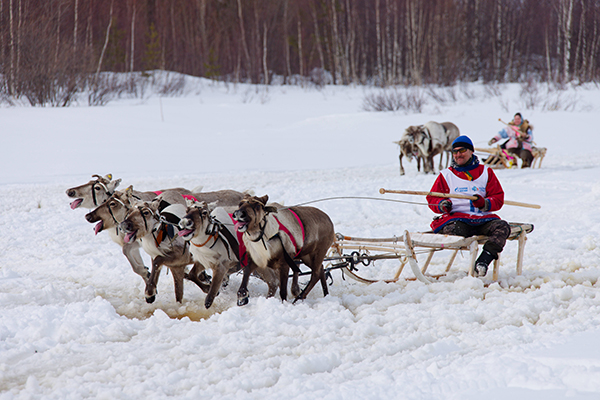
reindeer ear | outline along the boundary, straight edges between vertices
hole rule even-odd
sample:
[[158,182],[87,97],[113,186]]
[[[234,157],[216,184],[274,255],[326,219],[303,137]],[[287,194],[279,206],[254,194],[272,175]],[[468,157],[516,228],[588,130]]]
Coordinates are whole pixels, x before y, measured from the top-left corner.
[[277,213],[278,211],[278,209],[276,207],[272,206],[266,206],[264,209],[266,213]]
[[108,173],[110,174],[105,175],[105,177],[104,178],[109,181],[111,181],[113,176],[111,175],[113,174]]
[[206,204],[207,209],[208,207],[209,212],[212,212],[218,205],[218,201],[216,201]]
[[268,201],[269,198],[268,195],[265,195],[256,199],[264,205],[266,205]]
[[195,205],[195,201],[194,200],[189,198],[185,198],[186,204],[186,205],[188,208],[193,206]]
[[116,180],[108,183],[107,186],[110,190],[114,192],[114,190],[118,187],[121,182],[121,178],[120,178]]
[[125,189],[125,194],[129,200],[130,199],[133,197],[133,186],[131,185]]

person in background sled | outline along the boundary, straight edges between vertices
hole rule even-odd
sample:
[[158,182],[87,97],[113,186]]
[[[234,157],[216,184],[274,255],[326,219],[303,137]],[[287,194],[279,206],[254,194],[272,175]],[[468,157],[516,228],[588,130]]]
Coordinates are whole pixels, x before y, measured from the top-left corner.
[[533,142],[533,135],[532,131],[533,127],[529,124],[528,120],[523,120],[521,113],[516,113],[512,121],[508,123],[508,126],[502,130],[488,142],[489,146],[503,139],[508,139],[508,141],[501,146],[509,152],[522,159],[522,168],[530,167],[533,160],[532,150]]
[[426,196],[431,211],[442,215],[436,216],[431,224],[434,233],[446,234],[467,237],[477,235],[489,236],[489,240],[485,244],[474,268],[475,276],[482,277],[486,275],[491,261],[497,259],[499,254],[503,249],[510,232],[510,225],[492,212],[501,209],[504,203],[504,191],[492,169],[480,163],[474,152],[473,142],[467,137],[463,135],[454,140],[452,144],[452,152],[453,160],[450,167],[442,170],[431,188],[431,192],[436,192],[477,196],[476,200],[461,199]]

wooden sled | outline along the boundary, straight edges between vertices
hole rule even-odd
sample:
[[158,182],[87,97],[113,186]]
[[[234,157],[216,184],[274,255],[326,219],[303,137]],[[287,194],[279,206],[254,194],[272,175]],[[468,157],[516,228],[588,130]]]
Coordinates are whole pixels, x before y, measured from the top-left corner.
[[[494,169],[517,168],[518,164],[515,156],[509,154],[498,145],[494,148],[475,148],[476,152],[486,153],[490,155],[485,159],[484,164]],[[531,168],[535,168],[537,163],[537,168],[541,168],[542,161],[546,154],[547,150],[545,147],[539,147],[533,146],[531,151],[533,158],[531,165]],[[514,161],[508,158],[511,157]]]
[[[480,243],[484,244],[489,238],[485,236],[478,236],[466,237],[428,233],[410,233],[406,230],[402,237],[382,238],[363,238],[351,237],[338,234],[326,260],[332,262],[330,269],[342,267],[347,275],[362,283],[373,283],[381,281],[391,283],[399,280],[406,264],[408,263],[415,277],[410,277],[405,279],[415,279],[428,283],[447,275],[450,271],[458,252],[464,250],[470,253],[469,275],[473,276],[475,262],[477,258]],[[518,242],[518,248],[516,274],[521,276],[525,244],[527,239],[527,234],[533,230],[533,225],[524,223],[510,223],[511,233],[508,240]],[[360,272],[366,268],[374,268],[370,264],[376,260],[396,259],[401,263],[392,277],[381,279],[375,279],[366,277]],[[448,250],[452,251],[450,259],[446,266],[444,273],[436,275],[427,275],[427,270],[435,253],[443,250]],[[492,280],[497,281],[498,277],[500,258],[494,261]],[[426,254],[427,258],[420,269],[418,265],[418,254]]]
[[475,148],[476,152],[486,153],[490,155],[482,162],[491,168],[496,169],[514,168],[518,167],[515,156],[509,156],[513,159],[509,159],[508,153],[499,146],[494,147],[496,148]]

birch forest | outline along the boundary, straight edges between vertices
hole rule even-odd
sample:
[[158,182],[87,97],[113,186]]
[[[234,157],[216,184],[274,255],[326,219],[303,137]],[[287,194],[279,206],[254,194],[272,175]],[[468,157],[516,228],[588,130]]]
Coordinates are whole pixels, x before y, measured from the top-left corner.
[[381,86],[434,84],[451,85],[461,81],[512,82],[530,79],[552,82],[596,82],[600,76],[600,1],[594,0],[45,0],[0,0],[0,84],[2,96],[47,96],[58,87],[62,92],[61,101],[68,103],[69,93],[98,84],[102,72],[145,72],[159,69],[218,80],[270,84],[274,81],[293,84],[303,79],[335,85],[364,84]]

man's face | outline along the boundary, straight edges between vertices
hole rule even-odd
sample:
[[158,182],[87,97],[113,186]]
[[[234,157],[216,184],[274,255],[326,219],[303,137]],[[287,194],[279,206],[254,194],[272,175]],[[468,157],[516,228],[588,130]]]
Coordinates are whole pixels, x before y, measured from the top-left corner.
[[471,158],[474,152],[469,149],[462,147],[457,147],[452,150],[452,152],[453,158],[457,165],[462,166],[466,164]]

